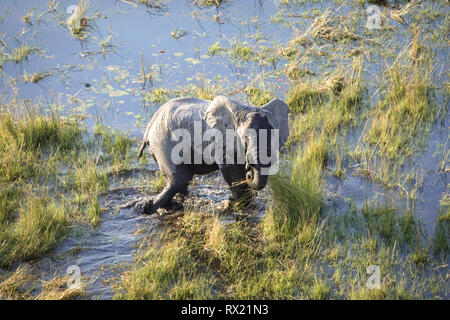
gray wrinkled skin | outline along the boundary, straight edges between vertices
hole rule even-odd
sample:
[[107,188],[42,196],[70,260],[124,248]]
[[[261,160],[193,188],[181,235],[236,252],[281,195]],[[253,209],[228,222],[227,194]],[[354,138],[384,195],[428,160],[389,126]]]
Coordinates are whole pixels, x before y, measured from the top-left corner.
[[[245,105],[222,96],[218,96],[212,101],[189,97],[173,99],[161,106],[149,123],[144,133],[140,156],[147,145],[166,181],[166,186],[153,202],[149,201],[144,207],[144,214],[154,213],[159,208],[168,207],[176,193],[187,194],[187,188],[195,174],[207,174],[214,171],[219,170],[230,187],[234,200],[251,199],[251,190],[260,190],[266,185],[268,177],[260,174],[261,167],[260,163],[252,164],[227,164],[224,159],[224,164],[173,164],[171,156],[172,150],[180,141],[172,141],[172,131],[181,128],[188,130],[194,140],[194,121],[201,121],[203,133],[208,129],[216,129],[221,131],[225,138],[225,129],[233,129],[239,137],[238,141],[247,158],[252,157],[257,160],[259,152],[257,142],[244,137],[246,132],[249,128],[255,129],[257,133],[259,129],[279,129],[279,146],[282,147],[289,135],[288,119],[289,107],[282,101],[276,98],[261,108]],[[204,149],[211,142],[203,142]],[[194,155],[194,148],[190,152]]]

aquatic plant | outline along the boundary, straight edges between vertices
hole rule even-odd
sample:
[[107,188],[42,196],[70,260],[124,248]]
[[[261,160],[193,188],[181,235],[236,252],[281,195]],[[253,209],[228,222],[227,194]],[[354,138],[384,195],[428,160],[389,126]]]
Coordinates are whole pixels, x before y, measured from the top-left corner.
[[192,3],[193,4],[198,7],[203,7],[205,8],[213,6],[219,7],[220,6],[228,0],[190,0]]
[[[379,146],[382,153],[390,158],[395,158],[400,155],[411,156],[420,144],[420,140],[413,139],[436,119],[437,109],[431,98],[431,83],[429,79],[432,68],[433,60],[428,50],[420,45],[419,32],[417,31],[416,35],[409,46],[409,58],[406,50],[402,51],[396,61],[387,71],[387,84],[385,97],[377,105],[372,114],[372,123],[365,139],[372,144]],[[399,64],[402,59],[406,60],[404,64]]]
[[23,76],[24,80],[24,82],[38,83],[40,81],[52,75],[52,73],[50,72],[38,72],[31,74],[27,74],[25,71]]
[[32,295],[30,291],[29,284],[34,278],[31,272],[32,271],[30,265],[25,264],[20,266],[13,272],[5,273],[0,278],[0,299],[31,299]]
[[215,56],[220,54],[225,51],[225,48],[222,48],[219,43],[219,41],[217,41],[208,48],[208,54],[212,56]]
[[87,31],[88,27],[88,19],[86,18],[86,14],[88,10],[89,6],[89,0],[78,0],[78,4],[73,12],[66,21],[66,25],[68,26],[70,33],[71,31],[72,36],[79,40],[85,40],[88,35]]
[[37,46],[28,44],[29,43],[25,43],[20,46],[13,49],[12,53],[8,56],[8,60],[14,61],[14,62],[18,64],[24,61],[24,60],[28,60],[28,57],[32,54],[38,53],[41,51]]

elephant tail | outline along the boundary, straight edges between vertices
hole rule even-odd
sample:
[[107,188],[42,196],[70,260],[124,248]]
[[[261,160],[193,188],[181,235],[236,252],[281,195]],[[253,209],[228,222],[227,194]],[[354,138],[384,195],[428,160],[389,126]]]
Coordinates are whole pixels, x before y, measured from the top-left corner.
[[140,149],[138,157],[138,159],[141,158],[142,155],[144,150],[146,147],[147,145],[148,147],[149,143],[148,141],[144,141],[141,146]]

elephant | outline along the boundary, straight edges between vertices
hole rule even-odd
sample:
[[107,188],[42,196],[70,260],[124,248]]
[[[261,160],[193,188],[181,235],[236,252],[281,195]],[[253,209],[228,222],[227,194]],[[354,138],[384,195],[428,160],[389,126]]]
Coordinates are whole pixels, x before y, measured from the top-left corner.
[[[263,189],[268,181],[268,172],[273,164],[274,154],[278,155],[279,150],[287,140],[289,133],[288,117],[289,109],[286,103],[279,99],[274,99],[261,107],[252,106],[240,103],[223,96],[218,96],[211,100],[207,100],[191,97],[187,97],[172,99],[161,106],[153,116],[145,131],[139,154],[139,159],[148,145],[151,154],[157,163],[166,183],[163,190],[154,201],[147,201],[143,207],[144,214],[150,214],[161,208],[166,208],[170,206],[173,197],[177,194],[186,195],[188,186],[194,175],[203,175],[219,170],[231,190],[232,195],[231,200],[238,201],[252,197],[253,192]],[[206,132],[213,133],[209,144],[204,139]],[[231,144],[228,138],[230,133],[235,135]],[[205,132],[203,139],[199,136],[198,132]],[[266,158],[263,162],[261,154],[263,150]],[[210,153],[201,152],[209,147]],[[279,148],[272,151],[273,145]],[[184,138],[183,143],[179,142],[180,138]],[[263,139],[267,143],[262,146]]]

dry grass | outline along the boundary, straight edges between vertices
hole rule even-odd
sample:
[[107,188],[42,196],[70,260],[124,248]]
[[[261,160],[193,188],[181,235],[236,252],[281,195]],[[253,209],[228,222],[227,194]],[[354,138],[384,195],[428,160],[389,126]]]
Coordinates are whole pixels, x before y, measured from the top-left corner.
[[41,293],[35,299],[42,300],[72,300],[82,298],[85,296],[85,292],[83,288],[68,288],[67,285],[68,275],[64,276],[56,277],[48,281],[42,281],[41,286]]
[[5,274],[0,277],[0,300],[24,300],[32,298],[31,292],[30,283],[34,278],[31,272],[31,267],[28,265],[24,265],[19,267],[16,271]]

